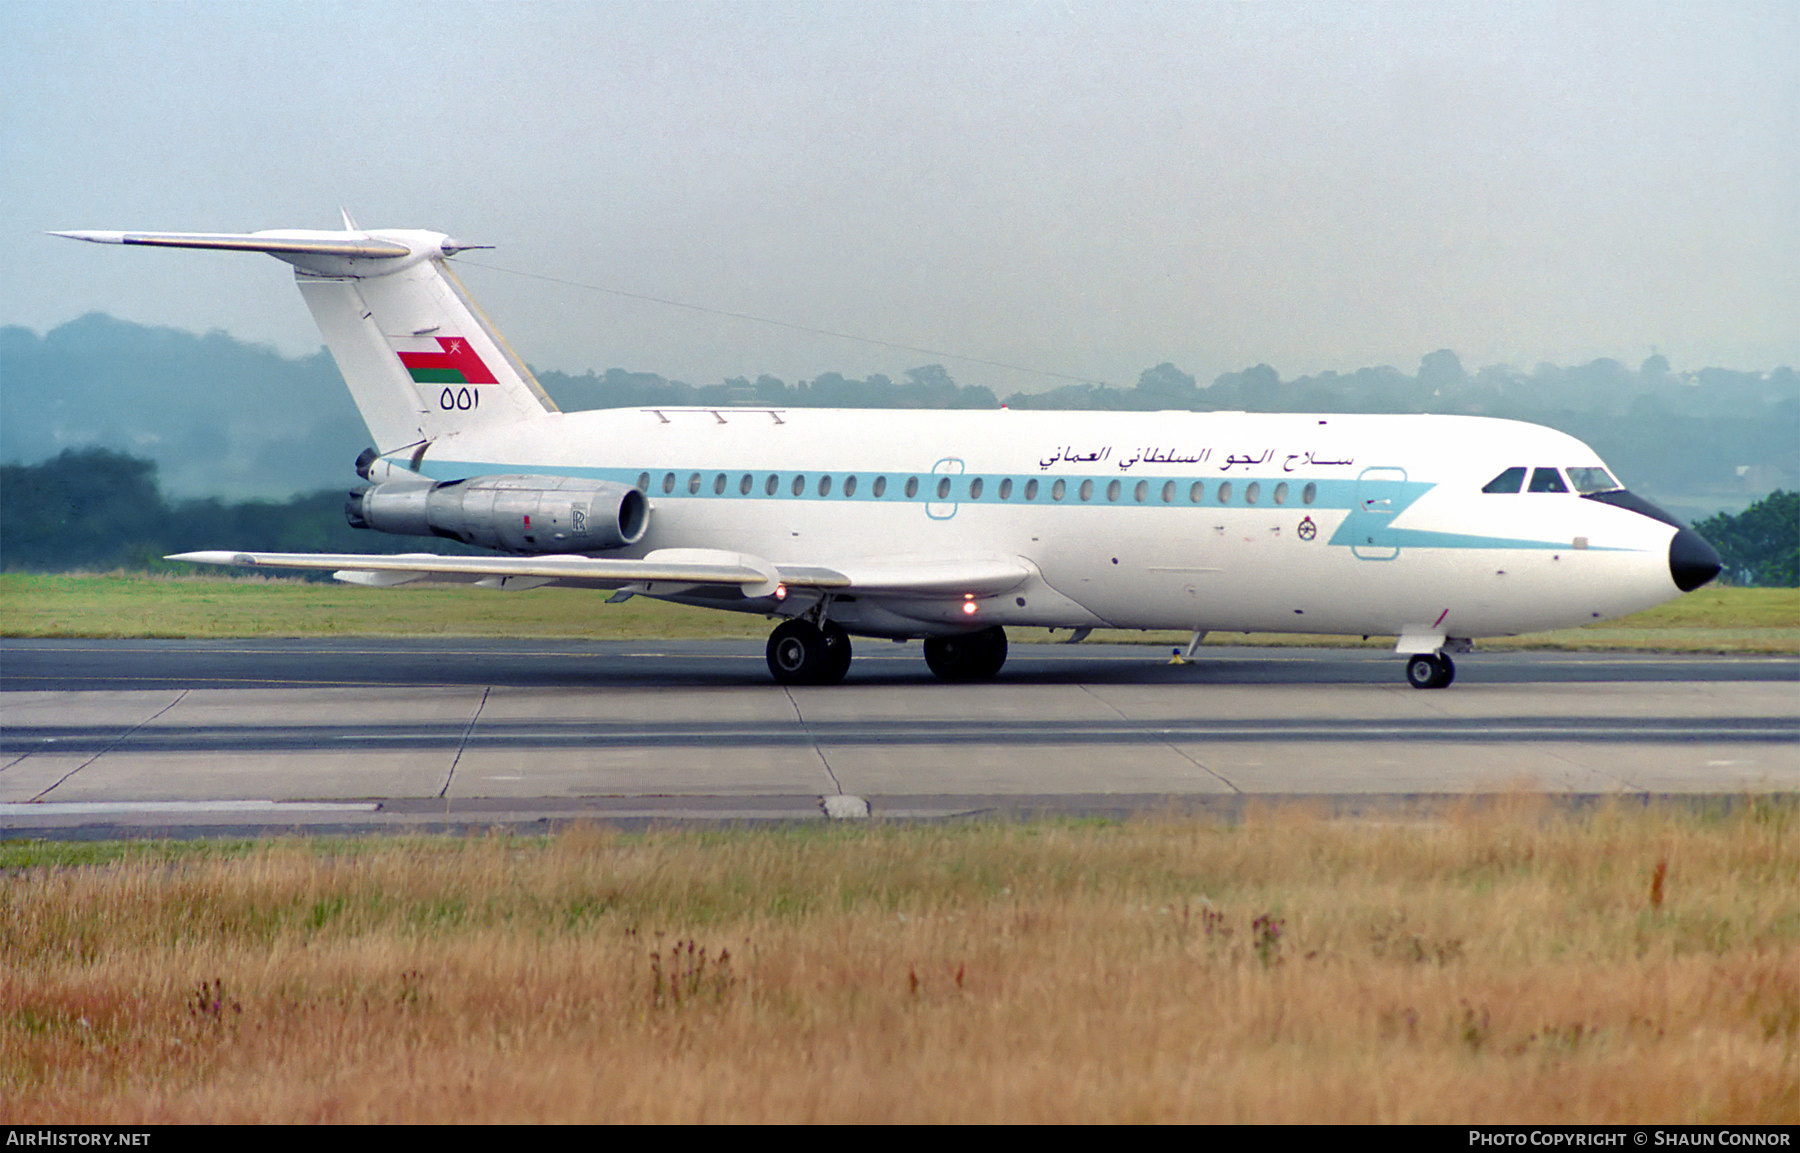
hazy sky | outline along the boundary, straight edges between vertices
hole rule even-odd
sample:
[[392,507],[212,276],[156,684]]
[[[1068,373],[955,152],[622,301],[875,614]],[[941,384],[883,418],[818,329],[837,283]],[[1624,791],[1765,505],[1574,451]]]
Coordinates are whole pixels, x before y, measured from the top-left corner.
[[[498,248],[468,261],[1122,385],[1164,359],[1202,377],[1267,361],[1286,376],[1386,362],[1411,371],[1425,352],[1449,346],[1470,366],[1667,355],[1677,368],[1800,365],[1800,4],[1778,3],[452,3],[6,3],[0,6],[0,320],[44,330],[89,310],[310,350],[320,343],[285,266],[263,257],[94,247],[41,236],[43,229],[336,227],[341,203],[365,226],[431,227]],[[529,362],[570,371],[623,366],[707,384],[732,375],[890,374],[938,359],[465,266],[462,278]],[[1059,381],[945,358],[956,379],[1006,392]]]

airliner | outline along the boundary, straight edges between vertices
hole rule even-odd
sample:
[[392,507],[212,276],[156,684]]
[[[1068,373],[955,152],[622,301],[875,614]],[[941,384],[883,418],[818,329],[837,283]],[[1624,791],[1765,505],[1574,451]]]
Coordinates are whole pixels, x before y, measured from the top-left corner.
[[764,615],[776,621],[765,655],[781,684],[835,684],[847,675],[855,638],[922,639],[926,664],[940,679],[993,679],[1006,661],[1008,626],[1071,630],[1073,640],[1096,628],[1191,631],[1190,657],[1207,632],[1243,631],[1394,636],[1412,687],[1445,688],[1472,639],[1575,626],[1641,611],[1715,578],[1721,559],[1700,535],[1623,486],[1590,447],[1569,435],[1529,423],[1466,416],[1047,411],[824,410],[770,406],[670,406],[561,412],[464,289],[450,263],[472,245],[426,230],[361,230],[345,213],[343,230],[272,230],[247,233],[72,231],[53,234],[96,243],[261,252],[294,266],[297,283],[371,433],[345,513],[359,529],[461,541],[493,555],[190,552],[170,559],[265,569],[331,571],[340,581],[381,588],[430,579],[508,591],[562,585]]

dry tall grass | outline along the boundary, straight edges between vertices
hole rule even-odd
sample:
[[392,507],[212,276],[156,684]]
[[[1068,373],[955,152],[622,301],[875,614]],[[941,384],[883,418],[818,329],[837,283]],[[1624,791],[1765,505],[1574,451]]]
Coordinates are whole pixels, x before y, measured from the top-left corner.
[[1423,822],[1362,824],[1273,809],[1233,826],[1181,819],[1124,824],[912,825],[618,835],[591,827],[549,839],[370,841],[133,849],[111,863],[17,867],[0,886],[0,1122],[491,1121],[861,1121],[1800,1122],[1800,870],[1793,800],[1750,800],[1725,815],[1631,807],[1577,816],[1520,798]]

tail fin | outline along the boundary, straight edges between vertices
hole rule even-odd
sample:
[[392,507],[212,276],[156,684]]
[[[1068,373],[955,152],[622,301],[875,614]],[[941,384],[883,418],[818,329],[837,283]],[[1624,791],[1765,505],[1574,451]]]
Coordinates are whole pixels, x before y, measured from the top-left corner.
[[275,230],[246,234],[146,232],[60,232],[56,235],[102,243],[264,252],[295,266],[297,283],[381,454],[385,455],[458,433],[512,424],[557,411],[553,402],[476,306],[445,262],[448,257],[472,247],[439,233],[413,230],[347,230],[343,231]]

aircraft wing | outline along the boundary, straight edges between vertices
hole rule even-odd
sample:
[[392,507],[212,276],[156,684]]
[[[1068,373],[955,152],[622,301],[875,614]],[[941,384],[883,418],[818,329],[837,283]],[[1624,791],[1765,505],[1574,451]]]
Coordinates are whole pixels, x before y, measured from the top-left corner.
[[644,559],[597,558],[577,555],[449,557],[437,554],[355,554],[204,551],[170,555],[167,559],[193,563],[332,572],[335,578],[350,583],[383,587],[424,580],[518,589],[554,584],[596,588],[630,589],[653,594],[710,586],[738,587],[747,598],[772,595],[778,587],[900,596],[989,595],[1007,591],[1028,579],[1032,571],[1018,558],[979,558],[963,561],[886,561],[837,567],[771,563],[743,554],[707,549],[670,549],[653,552]]

